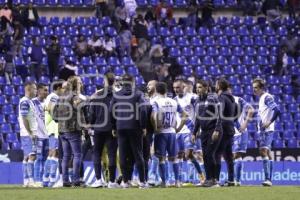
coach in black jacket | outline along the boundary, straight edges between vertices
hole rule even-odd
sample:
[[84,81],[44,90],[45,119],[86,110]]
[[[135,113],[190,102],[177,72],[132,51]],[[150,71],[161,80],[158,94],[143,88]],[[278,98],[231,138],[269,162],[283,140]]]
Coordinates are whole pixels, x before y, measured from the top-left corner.
[[134,158],[139,174],[141,185],[139,186],[144,187],[145,185],[145,168],[143,156],[143,150],[142,146],[143,140],[143,135],[146,135],[146,118],[144,108],[145,101],[142,93],[136,89],[135,84],[134,78],[132,76],[125,74],[122,78],[122,89],[114,94],[111,102],[110,109],[113,133],[117,132],[118,142],[119,147],[120,165],[123,177],[124,187],[128,187],[128,180],[131,180],[131,172],[132,166],[127,166],[133,164],[132,162],[127,161]]
[[216,175],[217,165],[216,152],[219,146],[220,141],[222,137],[222,127],[220,115],[219,110],[220,110],[218,96],[213,93],[209,93],[210,89],[209,84],[203,80],[199,80],[196,85],[197,94],[199,95],[198,101],[196,105],[196,118],[195,127],[193,132],[192,141],[195,142],[195,139],[198,135],[200,129],[200,136],[202,144],[205,171],[206,173],[206,180],[203,186],[208,187],[217,185],[216,179],[217,179]]
[[93,137],[94,144],[93,151],[93,155],[94,167],[97,181],[91,186],[95,188],[104,186],[101,180],[101,159],[104,146],[105,144],[108,152],[109,164],[109,176],[110,181],[108,187],[111,188],[115,188],[116,186],[115,180],[116,170],[117,141],[117,139],[112,134],[112,126],[110,114],[109,109],[111,101],[113,97],[113,85],[115,81],[115,76],[111,73],[106,73],[104,79],[104,88],[96,92],[92,97],[90,102],[89,113],[89,121],[94,132]]
[[230,86],[228,81],[223,78],[219,78],[216,83],[216,90],[219,96],[219,100],[221,104],[221,115],[223,134],[219,147],[216,153],[218,166],[216,176],[218,181],[219,179],[221,168],[221,156],[223,156],[227,164],[228,172],[228,182],[225,184],[228,186],[234,186],[234,166],[232,148],[233,137],[235,133],[234,126],[234,122],[237,117],[237,105],[235,102],[234,98],[228,90]]
[[24,25],[27,29],[28,28],[32,26],[40,26],[39,23],[39,16],[37,10],[33,5],[34,4],[30,3],[29,2],[28,7],[24,8],[24,11],[23,9],[21,16],[22,14],[22,19],[24,23]]

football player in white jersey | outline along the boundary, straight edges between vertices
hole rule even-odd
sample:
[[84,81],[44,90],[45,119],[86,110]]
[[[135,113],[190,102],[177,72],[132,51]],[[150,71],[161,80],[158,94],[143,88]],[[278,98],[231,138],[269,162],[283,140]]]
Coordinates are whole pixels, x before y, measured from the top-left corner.
[[[52,88],[53,90],[47,97],[44,103],[45,107],[45,122],[46,128],[49,138],[49,153],[47,159],[45,163],[43,179],[44,185],[45,187],[49,187],[54,186],[54,184],[56,180],[56,174],[58,166],[59,156],[59,151],[58,153],[59,148],[58,143],[59,145],[58,138],[59,135],[58,130],[58,123],[55,122],[52,117],[52,112],[55,105],[58,100],[59,96],[63,94],[63,89],[62,85],[63,81],[57,81],[52,84]],[[62,186],[62,176],[60,176],[60,178],[56,185],[58,187]]]
[[[182,165],[184,156],[185,154],[186,158],[191,160],[191,161],[194,165],[196,169],[198,174],[199,174],[200,182],[204,182],[204,176],[201,169],[200,165],[194,156],[193,152],[194,150],[194,144],[191,139],[192,134],[191,133],[194,127],[195,117],[195,110],[194,106],[197,99],[197,97],[193,94],[184,92],[185,88],[185,84],[183,80],[176,80],[173,84],[173,89],[176,95],[177,96],[173,99],[178,103],[185,113],[187,113],[188,117],[188,118],[185,125],[177,135],[177,140],[179,151],[178,155],[179,163],[179,169],[180,176],[182,176],[181,171],[182,173]],[[180,115],[177,115],[177,119],[178,125],[180,122]]]
[[[238,118],[235,122],[235,135],[234,135],[232,147],[234,159],[234,168],[236,185],[239,186],[241,185],[241,174],[243,167],[243,161],[242,156],[246,153],[248,141],[248,136],[247,127],[253,116],[254,112],[254,108],[242,98],[237,96],[233,96],[237,105],[238,111]],[[230,87],[229,92],[232,93],[231,89]]]
[[49,144],[48,135],[45,124],[44,102],[48,94],[48,86],[40,83],[37,87],[37,97],[32,99],[33,102],[35,106],[35,109],[36,113],[35,113],[38,124],[38,128],[36,144],[36,159],[34,165],[34,179],[36,187],[42,187],[43,171],[45,162],[48,154],[49,148]]
[[279,117],[280,113],[278,106],[275,102],[273,96],[265,91],[265,81],[259,78],[257,78],[252,81],[254,94],[259,97],[258,118],[258,130],[260,134],[260,142],[259,144],[260,152],[263,162],[263,167],[265,175],[265,181],[261,184],[264,186],[271,186],[273,164],[272,159],[270,155],[271,146],[273,139],[273,135],[275,128],[275,120]]
[[38,125],[36,115],[35,107],[32,100],[36,95],[37,91],[36,83],[32,82],[26,82],[25,85],[25,96],[20,99],[19,108],[19,116],[18,121],[19,119],[20,129],[21,143],[24,155],[23,164],[23,171],[24,187],[33,187],[34,185],[33,174],[34,176],[34,168],[35,152],[34,147],[38,133]]
[[[167,91],[167,86],[164,82],[160,82],[156,84],[156,89],[158,96],[155,100],[152,107],[152,118],[155,135],[154,142],[155,155],[159,158],[159,169],[162,181],[161,187],[166,187],[166,165],[165,161],[168,154],[168,160],[172,164],[175,177],[175,186],[180,188],[181,184],[179,178],[179,168],[177,159],[176,159],[178,151],[177,150],[176,133],[181,130],[185,123],[187,117],[186,113],[182,110],[180,106],[177,102],[170,98],[166,97]],[[181,122],[177,129],[176,127],[177,123],[176,116],[177,112],[182,114]]]

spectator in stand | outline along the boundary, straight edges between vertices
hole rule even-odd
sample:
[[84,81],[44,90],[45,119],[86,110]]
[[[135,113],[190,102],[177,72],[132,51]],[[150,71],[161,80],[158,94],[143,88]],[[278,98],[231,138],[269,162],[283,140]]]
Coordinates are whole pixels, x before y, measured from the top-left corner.
[[289,12],[289,16],[294,19],[296,18],[296,16],[295,11],[297,7],[299,4],[299,0],[287,0],[287,3]]
[[22,18],[20,6],[20,4],[16,4],[16,5],[12,7],[12,17],[14,21],[18,21],[22,22],[23,19]]
[[111,56],[115,56],[116,54],[116,44],[115,39],[110,37],[107,35],[106,34],[103,45],[104,49],[104,55],[106,58]]
[[281,16],[281,13],[279,9],[283,7],[282,6],[280,2],[280,0],[265,0],[262,7],[262,12],[266,15],[268,20],[272,25],[276,25],[276,23],[280,20]]
[[80,60],[83,57],[88,56],[90,55],[87,41],[86,40],[83,35],[79,35],[78,38],[78,39],[75,45],[74,51],[75,53],[78,57]]
[[190,10],[191,8],[191,10],[187,18],[187,23],[185,24],[189,27],[193,27],[195,28],[199,27],[197,26],[199,19],[198,15],[199,11],[199,9],[197,5],[191,5]]
[[73,60],[69,59],[68,58],[65,62],[65,64],[61,70],[59,72],[59,79],[67,81],[69,77],[74,76],[78,74],[78,67],[75,66],[75,62]]
[[300,56],[300,42],[298,38],[296,36],[293,31],[290,31],[288,34],[287,38],[281,41],[280,45],[281,47],[286,46],[287,48],[287,55],[293,57],[295,59],[297,59],[298,56]]
[[103,43],[99,36],[94,35],[88,42],[88,46],[89,50],[94,56],[94,53],[97,57],[98,56],[102,54],[103,47]]
[[128,15],[129,13],[130,22],[126,22],[130,24],[131,24],[132,20],[132,19],[136,14],[137,5],[135,0],[124,0],[125,7],[127,10]]
[[59,61],[60,53],[60,45],[58,44],[58,40],[56,36],[51,36],[50,39],[50,44],[46,49],[48,60],[49,75],[51,82],[53,79],[55,75],[56,77],[58,70]]
[[126,8],[124,3],[125,2],[121,3],[121,5],[116,8],[115,12],[115,16],[117,20],[117,24],[118,23],[116,28],[117,28],[118,31],[119,29],[120,28],[122,24],[127,24],[125,23],[129,24],[130,22],[130,16],[127,9]]
[[29,27],[35,26],[40,27],[39,21],[37,20],[39,20],[39,16],[36,8],[34,6],[33,8],[33,3],[29,3],[27,7],[26,6],[22,13],[22,17],[24,21],[24,26],[27,28],[31,28]]
[[127,25],[123,25],[119,34],[120,40],[120,55],[121,57],[126,56],[131,56],[131,46],[132,34]]
[[6,21],[10,23],[11,23],[13,19],[12,16],[12,11],[9,7],[7,3],[0,9],[0,18],[2,18],[2,22],[4,19],[6,23]]
[[167,3],[163,0],[161,0],[159,4],[157,5],[155,9],[155,13],[157,25],[158,27],[163,26],[167,26],[169,25],[169,21],[173,18],[173,11],[172,7],[167,5]]
[[144,20],[142,15],[138,15],[138,16],[135,20],[135,24],[133,28],[133,35],[137,38],[138,42],[138,50],[137,48],[138,57],[141,58],[146,52],[149,49],[150,45],[148,33],[148,30],[146,21]]
[[211,0],[208,0],[204,2],[202,10],[201,23],[202,26],[206,26],[209,27],[214,24],[214,20],[212,16],[213,10],[214,10],[214,6]]
[[101,18],[105,16],[108,16],[108,9],[107,0],[95,0],[96,12],[96,17],[100,19]]
[[8,54],[7,53],[10,49],[10,42],[7,38],[6,36],[2,35],[0,35],[0,55],[4,56],[4,55]]
[[6,84],[11,84],[12,79],[14,71],[15,71],[15,66],[13,62],[13,56],[10,50],[5,56],[5,72],[6,80]]
[[14,48],[13,53],[14,51],[14,56],[16,56],[18,54],[20,56],[22,55],[21,48],[23,38],[24,34],[24,28],[22,24],[21,25],[20,21],[16,20],[13,22],[14,28],[14,33],[13,38]]
[[291,85],[293,89],[293,92],[292,93],[295,99],[297,99],[300,94],[300,80],[298,75],[292,75],[291,80]]
[[37,82],[39,82],[39,78],[41,77],[43,71],[42,62],[43,58],[46,53],[43,48],[38,37],[34,37],[32,40],[33,43],[31,47],[28,48],[28,54],[31,60],[31,75],[36,77]]
[[277,58],[276,64],[274,70],[276,75],[280,76],[287,75],[288,73],[287,66],[288,62],[287,47],[288,46],[284,45],[279,49],[279,52]]
[[9,80],[8,73],[6,71],[6,62],[4,57],[0,57],[0,77],[5,77],[6,79],[6,83],[10,83],[8,82]]
[[152,27],[156,20],[154,13],[153,13],[151,8],[148,8],[148,9],[144,17],[145,20],[148,26],[148,27]]
[[239,4],[241,8],[243,11],[243,15],[246,16],[251,16],[255,15],[256,8],[255,5],[255,1],[251,0],[239,0]]

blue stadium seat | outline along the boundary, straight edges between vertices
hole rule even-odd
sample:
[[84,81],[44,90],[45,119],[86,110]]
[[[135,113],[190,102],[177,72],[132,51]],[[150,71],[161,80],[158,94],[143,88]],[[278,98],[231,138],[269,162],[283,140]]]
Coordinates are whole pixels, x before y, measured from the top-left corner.
[[83,85],[88,86],[88,85],[92,85],[92,82],[90,78],[85,76],[82,76],[81,78]]
[[283,133],[283,139],[287,140],[291,139],[295,139],[295,136],[293,131],[295,130],[285,130]]
[[227,26],[224,31],[225,35],[228,36],[236,36],[237,34],[235,29],[230,26]]
[[139,86],[146,84],[145,83],[145,82],[142,76],[136,76],[136,85]]
[[85,88],[86,95],[90,95],[89,96],[93,95],[96,91],[96,86],[94,85],[89,85],[85,87]]
[[93,28],[93,34],[99,37],[103,37],[105,35],[103,29],[100,27],[97,26]]
[[[0,114],[0,124],[2,124],[6,123],[5,116],[2,114]],[[0,134],[1,135],[1,132]],[[0,136],[0,137],[1,137],[2,136]]]
[[236,84],[240,84],[240,82],[238,76],[229,76],[228,81],[231,83]]
[[279,40],[274,36],[270,36],[272,37],[267,37],[267,44],[270,46],[278,46],[279,44]]
[[221,26],[224,27],[229,25],[228,18],[224,16],[219,16],[217,19],[216,24]]
[[47,0],[47,5],[52,6],[57,6],[58,2],[58,0]]
[[[70,26],[72,26],[73,22],[72,23],[72,18],[70,17],[63,17],[62,20],[61,24],[67,27]],[[66,3],[70,2],[68,1],[70,0],[60,0],[62,1],[66,1]]]
[[232,55],[231,49],[228,47],[221,47],[219,50],[220,55],[224,56],[228,56]]
[[283,93],[282,92],[281,87],[276,85],[272,85],[270,88],[270,93],[275,95],[279,95]]
[[96,57],[94,63],[95,65],[100,66],[106,66],[107,64],[106,60],[104,59],[106,58],[100,57]]
[[214,62],[218,65],[223,66],[227,66],[228,64],[228,62],[226,58],[222,56],[218,56],[216,59],[216,62]]
[[42,28],[42,33],[43,35],[48,37],[55,34],[54,33],[54,32],[52,28],[48,26],[46,26]]
[[223,67],[223,74],[227,75],[231,75],[235,73],[234,69],[230,66],[226,65]]
[[241,24],[242,23],[240,17],[236,16],[233,16],[231,19],[230,24],[234,26],[235,27],[239,27]]
[[224,0],[213,0],[213,5],[217,7],[224,7],[225,5],[225,4]]
[[242,45],[247,46],[253,46],[254,42],[252,38],[248,36],[243,36],[242,39]]
[[148,1],[146,0],[137,0],[136,2],[139,7],[144,7],[148,6]]
[[206,72],[205,67],[201,66],[197,66],[196,68],[195,66],[195,74],[199,77],[203,77],[201,76],[207,75],[207,70]]
[[104,65],[105,66],[98,66],[98,70],[99,74],[104,74],[110,71],[110,68],[108,66]]
[[284,26],[280,26],[277,30],[277,35],[281,36],[279,37],[284,37],[288,35],[288,31],[286,27]]
[[291,103],[287,105],[287,110],[292,113],[300,112],[299,111],[299,105],[295,103]]
[[246,66],[240,65],[239,64],[236,68],[235,72],[239,75],[244,75],[248,73]]
[[98,69],[93,66],[90,66],[86,68],[86,74],[94,75],[98,73],[97,70]]
[[244,93],[248,95],[253,95],[253,90],[252,85],[245,85],[244,88]]
[[269,63],[269,62],[267,58],[268,57],[262,56],[257,56],[256,64],[257,63],[259,65],[268,65]]
[[290,148],[299,148],[299,141],[295,139],[289,139],[287,142],[287,147]]
[[223,47],[224,46],[228,46],[229,45],[229,41],[228,41],[227,37],[218,37],[217,39],[217,43],[218,45]]
[[93,64],[93,63],[90,57],[82,57],[81,60],[80,64],[85,67],[86,66],[94,65]]
[[290,114],[292,113],[282,113],[281,116],[281,121],[286,122],[292,121],[293,119],[292,115]]
[[273,143],[273,147],[276,148],[285,148],[285,145],[283,140],[274,140]]
[[66,31],[65,31],[64,27],[57,26],[56,28],[55,26],[54,33],[55,35],[60,36],[58,37],[65,36],[66,35]]
[[248,36],[249,34],[248,28],[245,26],[241,26],[237,29],[238,35],[243,36]]
[[202,46],[203,45],[202,42],[201,38],[197,37],[192,37],[191,41],[191,45],[193,45],[195,47]]
[[8,133],[6,137],[6,142],[10,143],[17,142],[18,142],[18,139],[16,133],[12,132],[10,133]]
[[187,59],[186,61],[185,57],[181,56],[182,57],[177,57],[177,61],[179,65],[183,66],[188,64]]
[[253,140],[249,139],[248,142],[248,143],[247,147],[251,149],[252,148],[257,148],[257,144],[255,140]]
[[138,76],[139,74],[139,70],[137,68],[137,66],[136,68],[133,64],[133,66],[129,66],[127,69],[127,73],[133,76]]
[[238,46],[235,46],[233,49],[233,55],[238,56],[240,57],[244,55],[244,51],[242,47]]
[[[40,16],[38,22],[39,20],[39,24],[42,26],[47,26],[48,25],[47,18],[43,16]],[[45,0],[35,0],[38,1],[42,2]]]
[[196,66],[201,64],[201,59],[200,61],[199,57],[195,56],[191,56],[193,57],[190,57],[189,61],[189,65]]
[[120,64],[120,63],[117,57],[109,57],[107,62],[108,62],[109,65],[114,66],[119,66]]
[[12,80],[12,84],[15,86],[23,85],[23,82],[21,77],[19,76],[13,76]]
[[259,47],[257,53],[258,55],[263,56],[269,56],[269,52],[267,48],[265,47]]
[[104,85],[104,81],[103,77],[95,77],[94,82],[93,83],[97,86],[103,86]]
[[269,36],[274,36],[275,34],[275,33],[274,29],[270,26],[266,26],[264,29],[264,35]]
[[179,49],[175,47],[171,47],[169,51],[169,55],[172,57],[176,57],[181,56],[181,51]]
[[214,65],[214,61],[212,57],[208,56],[205,56],[203,60],[203,64],[206,65],[210,65],[208,66],[213,65]]
[[259,36],[263,35],[261,28],[257,25],[255,27],[254,25],[251,29],[251,35],[255,36]]
[[208,73],[213,76],[220,76],[222,73],[220,69],[218,68],[220,67],[214,66],[209,66],[208,69]]
[[254,42],[255,40],[255,45],[258,46],[266,46],[267,43],[266,42],[265,38],[261,36],[257,36],[256,38],[255,36]]
[[283,129],[287,132],[291,132],[296,131],[296,129],[295,125],[293,121],[288,121],[290,122],[285,122],[285,127],[284,125],[285,129]]
[[184,37],[179,37],[177,40],[177,44],[179,47],[183,47],[188,46],[190,45],[188,39],[187,39]]
[[274,131],[273,136],[273,140],[277,140],[281,139],[280,132],[278,131]]
[[[4,76],[0,76],[0,86],[6,85],[6,78]],[[0,89],[0,91],[1,91],[1,90]]]
[[[87,21],[85,17],[79,16],[75,18],[74,25],[79,26],[86,26],[87,25]],[[72,3],[73,0],[71,0],[71,5]],[[81,1],[79,0],[74,0],[76,1]]]
[[183,68],[183,74],[187,77],[191,76],[193,72],[193,70],[191,66],[183,66],[182,70]]
[[243,19],[243,24],[249,27],[251,27],[255,25],[255,21],[252,16],[245,16]]
[[241,63],[240,59],[239,58],[235,56],[231,56],[229,60],[229,64],[232,65],[240,65]]
[[6,133],[4,134],[12,133],[12,131],[13,133],[12,128],[10,124],[2,124],[1,127],[1,133]]
[[283,88],[284,93],[287,94],[292,94],[293,92],[293,87],[290,85],[285,85]]
[[202,47],[196,47],[194,50],[194,52],[195,56],[199,56],[202,57],[206,55],[206,50]]
[[215,57],[213,56],[218,56],[219,54],[218,49],[214,47],[210,46],[211,47],[208,47],[206,52],[208,56]]
[[67,34],[71,36],[72,37],[76,37],[79,33],[77,28],[73,26],[71,26],[67,28]]
[[126,73],[124,69],[125,68],[119,67],[118,66],[114,68],[114,74],[117,76],[121,76],[125,74]]
[[111,21],[110,17],[106,16],[104,17],[102,17],[100,24],[102,24],[103,28],[104,27],[112,25],[112,21]]
[[176,26],[174,28],[173,26],[171,33],[173,34],[171,35],[177,37],[184,36],[183,29],[182,31],[181,27]]
[[250,65],[254,65],[255,63],[253,59],[253,57],[246,55],[243,59],[243,65],[250,66]]
[[105,29],[105,33],[109,35],[111,37],[116,37],[117,36],[117,32],[115,28],[113,27],[106,27]]
[[175,39],[171,37],[166,37],[164,40],[164,45],[167,47],[175,47],[176,45]]
[[214,46],[215,48],[215,43],[216,45],[214,38],[215,37],[205,37],[203,43],[205,46]]
[[90,37],[92,34],[92,32],[90,28],[88,27],[82,26],[79,31],[80,34],[86,37]]
[[184,31],[186,36],[192,37],[197,35],[197,34],[196,30],[192,27],[186,27],[185,31]]
[[49,24],[49,25],[54,26],[59,26],[60,25],[60,21],[59,17],[53,16],[55,17],[50,17]]
[[153,26],[148,29],[148,34],[150,37],[157,36],[157,32],[155,28],[155,26],[154,28]]
[[15,106],[19,104],[20,98],[19,96],[15,95],[13,96],[11,96],[11,101],[12,105],[16,105]]
[[223,32],[221,28],[217,26],[214,26],[211,30],[211,34],[216,37],[222,36],[223,34]]
[[198,34],[203,37],[204,36],[210,36],[210,32],[208,28],[204,27],[200,27],[198,30]]
[[20,150],[21,148],[21,143],[19,142],[13,142],[12,145],[12,149],[15,150]]
[[130,66],[135,64],[134,63],[132,59],[130,58],[132,57],[123,57],[121,60],[122,65],[126,66]]
[[239,85],[234,85],[232,88],[234,96],[235,95],[240,96],[244,94],[243,88]]
[[99,24],[99,20],[95,17],[88,17],[87,20],[87,25],[90,26],[98,26]]
[[159,35],[165,37],[167,37],[171,35],[171,34],[168,28],[166,27],[160,27],[159,31]]
[[[70,38],[68,37],[62,37],[61,36],[60,41],[61,46],[66,47],[71,47],[72,46],[72,42]],[[64,53],[66,53],[65,51]]]
[[2,106],[6,104],[7,103],[6,98],[4,95],[1,95],[0,98],[0,106]]
[[6,85],[5,87],[4,85],[4,90],[3,91],[5,95],[10,96],[17,94],[15,92],[15,91],[14,87],[10,85]]

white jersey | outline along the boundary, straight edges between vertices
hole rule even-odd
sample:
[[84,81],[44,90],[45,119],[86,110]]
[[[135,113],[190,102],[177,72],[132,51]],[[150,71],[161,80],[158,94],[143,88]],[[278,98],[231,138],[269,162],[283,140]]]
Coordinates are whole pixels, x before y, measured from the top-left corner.
[[35,113],[38,125],[37,137],[43,139],[48,138],[48,135],[45,124],[45,114],[44,109],[45,111],[44,101],[42,102],[37,98],[32,99],[32,100],[34,104],[36,113]]
[[[195,109],[194,104],[198,96],[192,93],[187,93],[181,98],[178,96],[177,96],[173,99],[179,104],[182,109],[188,116],[189,120],[194,124],[195,120]],[[191,133],[191,131],[188,127],[187,125],[184,125],[180,132],[179,132],[180,134],[187,133]],[[179,127],[180,121],[181,123],[181,118],[180,114],[177,113],[176,120],[177,118],[177,124]]]
[[[261,123],[265,123],[270,122],[274,113],[273,109],[277,106],[272,95],[268,93],[264,93],[260,98],[259,100],[258,117],[258,130],[262,130],[260,128]],[[265,132],[274,131],[275,129],[275,120],[268,128],[264,130]]]
[[150,105],[152,106],[153,105],[155,101],[158,97],[157,95],[153,95],[153,96],[149,98]]
[[38,127],[36,115],[35,107],[32,100],[25,96],[26,97],[21,98],[19,104],[19,117],[18,117],[20,128],[20,136],[31,136],[25,127],[24,123],[23,118],[25,118],[28,120],[29,124],[29,128],[31,132],[33,135],[37,135]]
[[56,104],[59,98],[59,96],[55,93],[52,92],[52,93],[48,95],[44,102],[45,110],[45,123],[46,129],[48,134],[54,134],[57,138],[58,136],[58,123],[57,123],[53,120],[51,115],[49,111],[48,111],[50,104]]
[[[240,97],[234,96],[235,102],[238,106],[239,110],[240,108],[239,112],[241,113],[239,117],[235,123],[235,135],[233,136],[237,136],[243,134],[238,130],[241,125],[245,122],[247,115],[247,110],[248,110],[250,105],[242,98]],[[246,128],[245,133],[247,130]]]
[[157,113],[158,113],[158,117],[157,124],[158,127],[160,132],[158,133],[176,133],[175,129],[176,125],[176,116],[177,112],[181,113],[183,111],[182,110],[178,103],[174,100],[170,98],[166,97],[157,97],[152,106],[152,112]]

